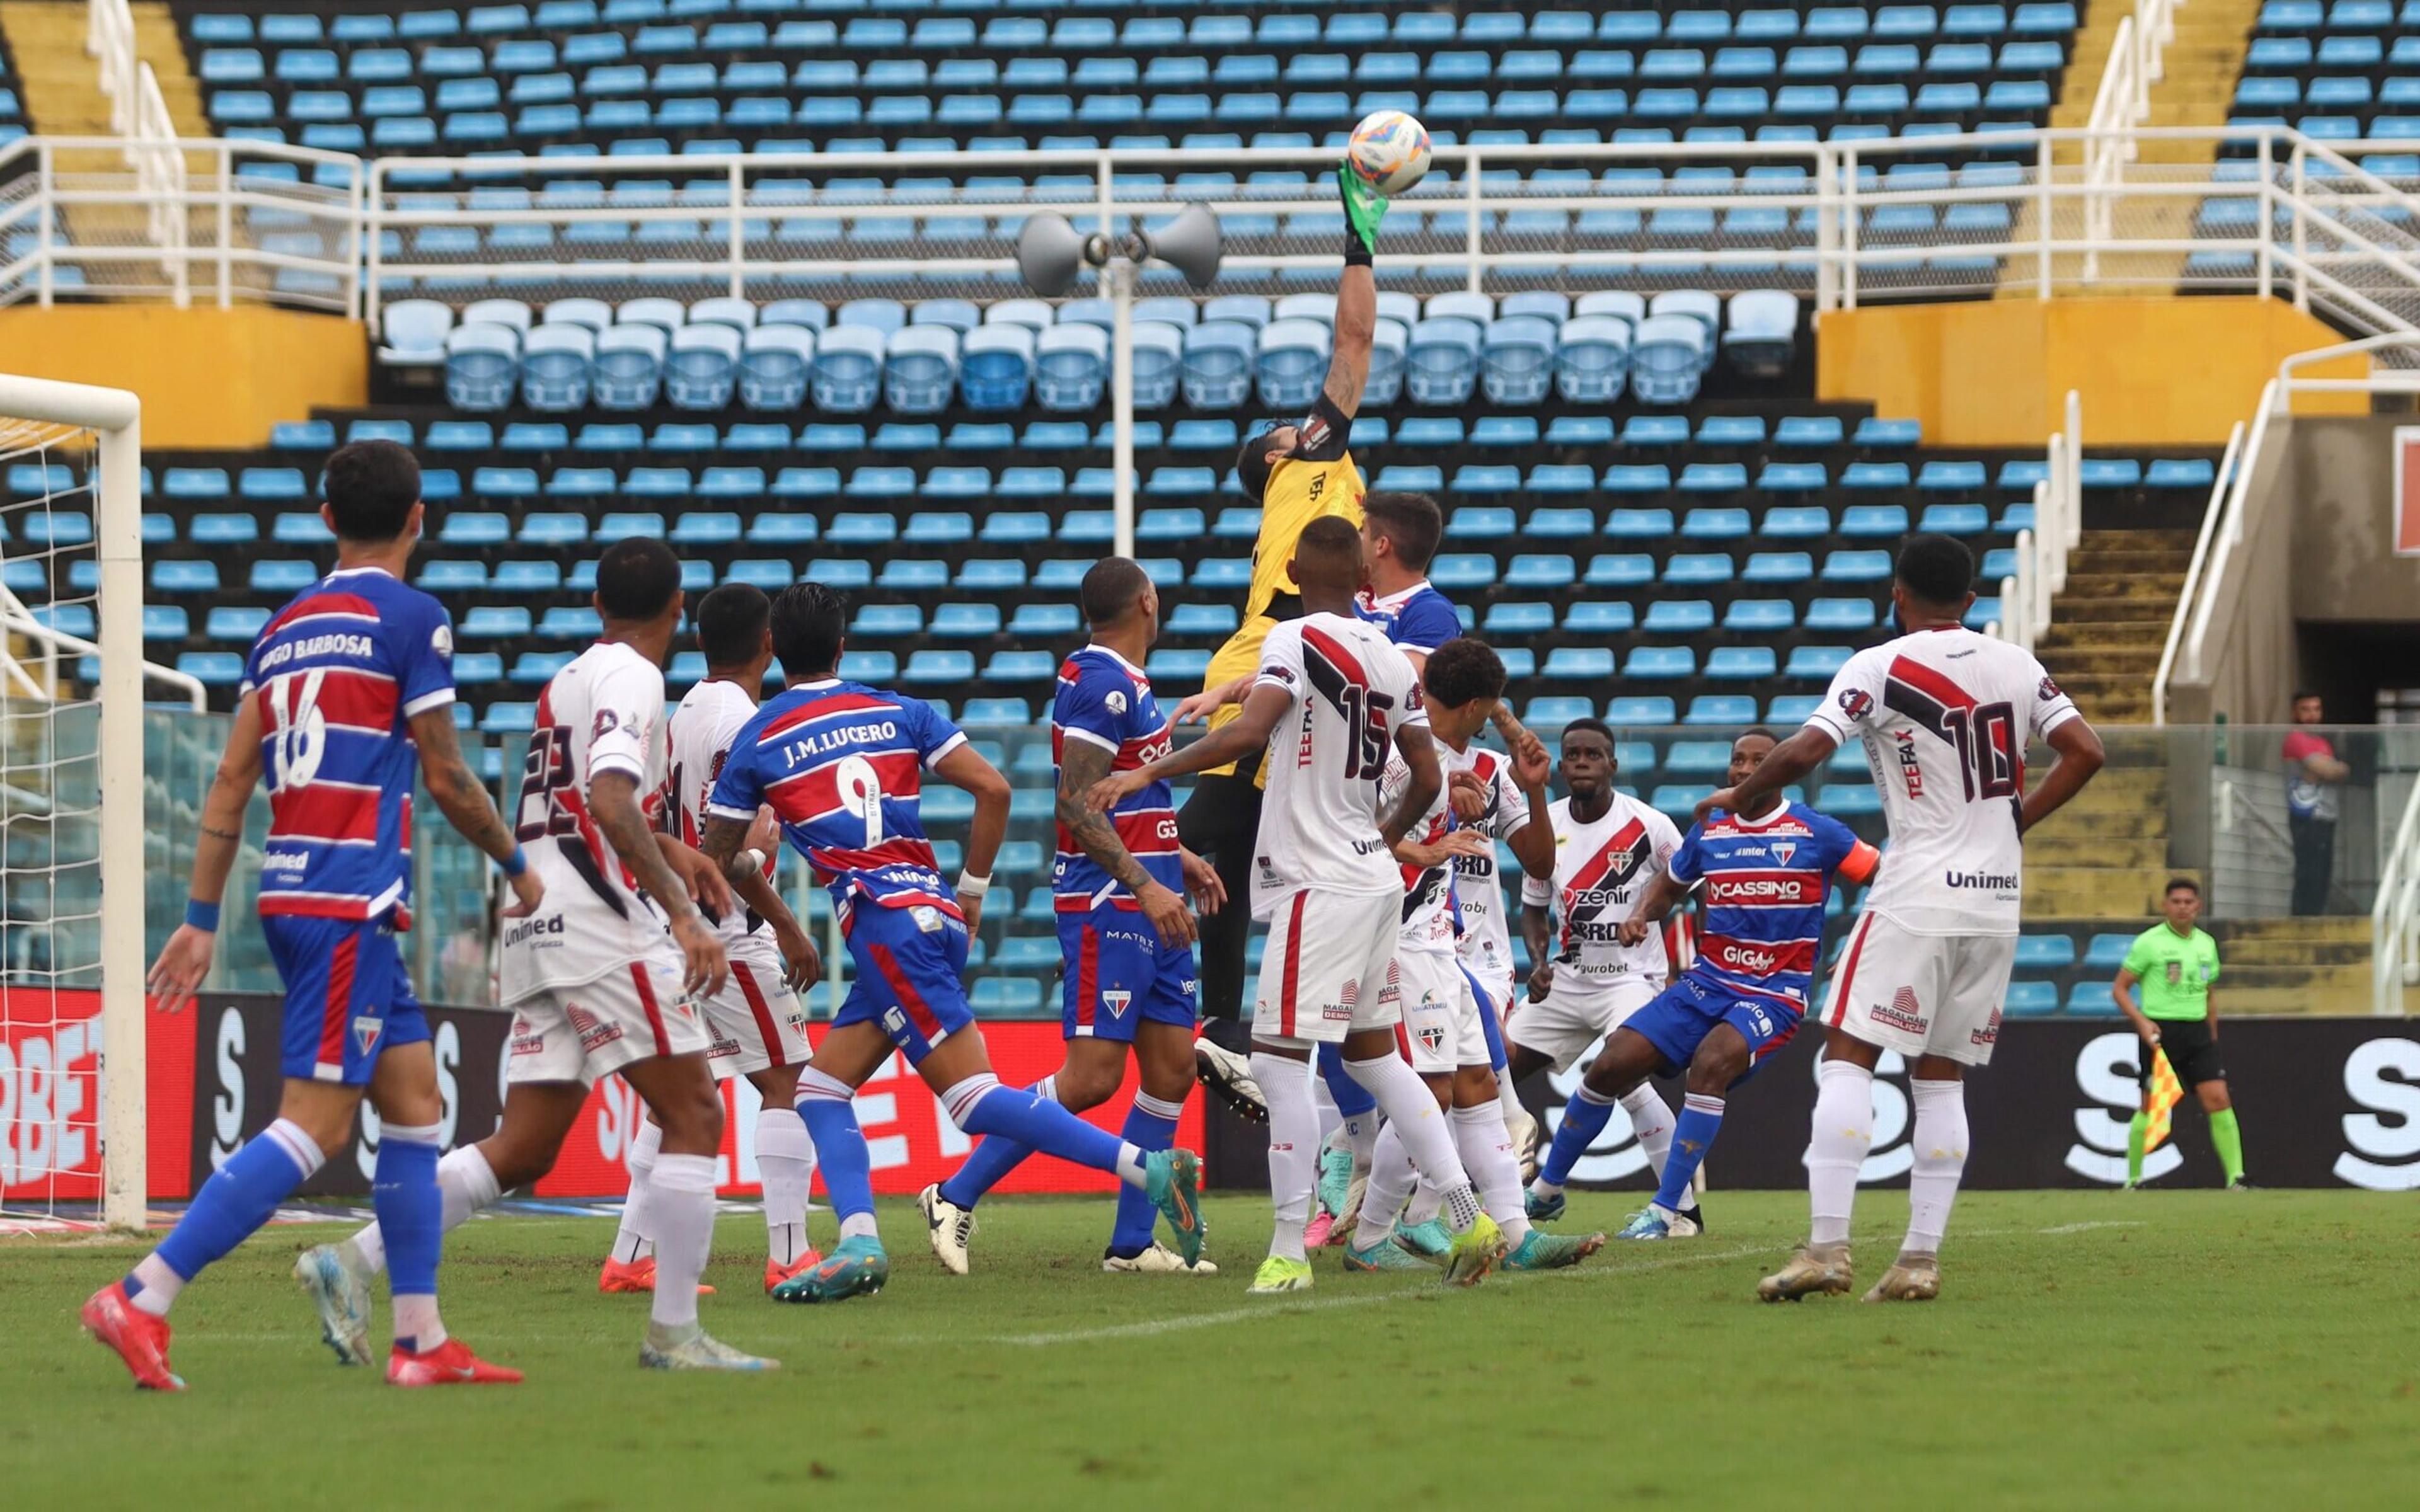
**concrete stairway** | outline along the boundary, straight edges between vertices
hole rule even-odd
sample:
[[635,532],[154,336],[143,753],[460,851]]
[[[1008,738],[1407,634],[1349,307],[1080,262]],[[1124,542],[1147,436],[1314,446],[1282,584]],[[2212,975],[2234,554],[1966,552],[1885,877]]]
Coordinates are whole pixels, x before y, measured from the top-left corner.
[[2366,917],[2219,920],[2211,928],[2221,948],[2222,976],[2216,989],[2221,1021],[2230,1015],[2364,1015],[2371,1011],[2370,924]]
[[2138,929],[2157,912],[2162,887],[2169,876],[2168,772],[2145,751],[2142,765],[2128,765],[2129,744],[2120,742],[2110,755],[2110,764],[2076,799],[2026,837],[2024,916],[2027,920],[2093,921],[2100,930]]
[[2086,715],[2099,725],[2149,724],[2151,683],[2178,605],[2195,536],[2191,531],[2086,531],[2071,556],[2065,589],[2055,597],[2050,625],[2037,644],[2037,655]]
[[[0,25],[17,63],[23,101],[31,130],[39,134],[67,137],[112,136],[109,98],[100,89],[98,62],[85,53],[87,7],[69,0],[0,0]],[[169,6],[157,0],[132,6],[139,57],[151,65],[178,135],[199,139],[211,135],[198,85],[190,69]],[[65,210],[63,230],[69,241],[94,246],[127,245],[150,239],[146,214],[134,207],[83,205]],[[128,174],[128,164],[117,149],[101,147],[59,150],[54,163],[63,181],[85,176],[116,178]],[[156,264],[101,265],[86,267],[86,283],[102,287],[115,283],[153,284],[162,276]],[[206,153],[188,153],[189,173],[214,172],[214,160]]]
[[[2150,89],[2148,127],[2220,127],[2226,122],[2260,0],[2185,0],[2175,13],[2175,35],[2163,51],[2162,78]],[[2089,0],[2049,120],[2055,129],[2087,126],[2120,21],[2133,13],[2132,0]],[[2198,196],[2137,195],[2120,198],[2112,213],[2118,234],[2146,239],[2188,238],[2200,202]],[[2182,274],[2185,253],[2157,253],[2102,256],[2095,270],[2099,287],[2071,291],[2121,297],[2142,294],[2145,285],[2172,287]],[[2215,157],[2214,141],[2146,141],[2127,173],[2131,181],[2156,181],[2164,165],[2177,168],[2179,177],[2200,178]],[[2033,297],[2039,270],[2033,258],[2012,258],[2004,276],[2001,297]],[[2055,151],[2063,182],[2081,173],[2082,147],[2073,144]],[[2021,240],[2039,233],[2038,205],[2027,200],[2011,239]],[[2082,258],[2064,255],[2054,260],[2054,277],[2068,285],[2083,275]],[[2060,210],[2062,224],[2081,211]]]

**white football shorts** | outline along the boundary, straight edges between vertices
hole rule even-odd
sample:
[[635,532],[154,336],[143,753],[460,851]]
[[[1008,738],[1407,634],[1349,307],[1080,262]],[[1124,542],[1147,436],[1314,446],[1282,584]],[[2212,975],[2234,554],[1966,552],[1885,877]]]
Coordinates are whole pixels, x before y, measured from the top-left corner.
[[2016,935],[1951,936],[1913,933],[1881,914],[1864,913],[1844,946],[1825,1003],[1822,1021],[1872,1045],[1900,1051],[1903,1056],[1934,1055],[1968,1065],[1986,1065],[1995,1045],[2016,947]]
[[1491,1065],[1491,1057],[1481,1015],[1494,1011],[1476,995],[1457,955],[1405,948],[1397,956],[1400,994],[1406,1048],[1413,1069],[1423,1076],[1450,1073],[1461,1067]]
[[1524,1048],[1549,1058],[1556,1072],[1563,1071],[1662,990],[1662,980],[1629,974],[1600,981],[1586,980],[1559,967],[1543,1000],[1531,1001],[1519,993],[1503,1025],[1507,1045]]
[[508,1048],[507,1083],[593,1083],[642,1058],[706,1053],[712,1044],[703,1016],[682,990],[683,963],[666,938],[663,949],[582,985],[540,989],[509,1005],[516,1014]]
[[1339,1043],[1348,1032],[1391,1028],[1402,1020],[1395,951],[1401,926],[1401,896],[1394,893],[1347,893],[1303,887],[1280,896],[1275,902],[1257,985],[1252,1029],[1258,1039]]

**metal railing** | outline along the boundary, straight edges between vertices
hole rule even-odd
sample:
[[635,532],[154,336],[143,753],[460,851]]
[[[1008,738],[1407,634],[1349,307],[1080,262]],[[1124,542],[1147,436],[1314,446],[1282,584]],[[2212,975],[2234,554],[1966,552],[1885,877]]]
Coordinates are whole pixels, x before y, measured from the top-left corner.
[[2406,802],[2388,855],[2383,859],[2371,918],[2373,1012],[2382,1016],[2400,1016],[2404,1011],[2405,988],[2420,979],[2420,782],[2415,782]]
[[[1329,153],[1292,148],[706,155],[649,157],[373,159],[248,142],[190,140],[147,155],[159,171],[58,176],[53,149],[126,146],[125,139],[29,139],[0,153],[0,231],[34,232],[30,246],[0,270],[0,303],[73,292],[171,294],[181,275],[199,298],[253,299],[370,315],[392,297],[513,288],[534,297],[678,291],[764,297],[847,290],[986,296],[1010,291],[1013,239],[1026,213],[1046,208],[1109,229],[1200,199],[1227,222],[1226,285],[1270,287],[1333,264],[1332,200],[1316,183]],[[2420,177],[2387,177],[2290,131],[2136,127],[1814,143],[1552,145],[1440,148],[1431,180],[1395,204],[1380,246],[1383,270],[1424,288],[1754,286],[1789,288],[1828,311],[1881,298],[1981,296],[2012,282],[2046,299],[2075,287],[2279,293],[2362,332],[2420,330],[2420,239],[2397,220],[2420,208]],[[67,212],[85,206],[141,208],[155,232],[114,240],[69,234]],[[2137,148],[2152,140],[2193,140],[2227,152],[2217,163],[2144,163]],[[1185,182],[1186,174],[1249,175],[1265,169],[1306,171],[1310,185]],[[127,264],[148,260],[167,270],[153,284],[126,280]],[[2212,200],[2245,211],[2223,222],[2202,214]],[[973,167],[997,187],[950,182]]]
[[[2420,394],[2420,366],[2388,366],[2396,358],[2420,364],[2420,332],[2402,330],[2294,354],[2281,361],[2277,377],[2265,384],[2248,426],[2238,425],[2208,505],[2152,687],[2153,723],[2164,725],[2169,688],[2177,679],[2199,683],[2208,677],[2210,640],[2218,607],[2227,594],[2255,512],[2266,502],[2254,498],[2254,481],[2276,422],[2290,415],[2293,397],[2299,393]],[[2302,369],[2358,355],[2373,359],[2372,372],[2358,378],[2300,377]]]
[[2065,398],[2063,431],[2052,434],[2046,444],[2044,475],[2031,491],[2034,513],[2032,527],[2019,532],[2013,545],[2016,572],[1998,580],[2001,612],[1995,634],[2031,651],[2050,624],[2054,596],[2065,588],[2069,555],[2080,542],[2082,432],[2080,393],[2071,389]]

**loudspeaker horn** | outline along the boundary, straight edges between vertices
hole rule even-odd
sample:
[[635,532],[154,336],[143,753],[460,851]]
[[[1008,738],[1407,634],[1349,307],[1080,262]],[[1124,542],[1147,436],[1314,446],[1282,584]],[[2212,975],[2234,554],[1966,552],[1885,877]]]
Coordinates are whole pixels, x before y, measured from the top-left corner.
[[1063,217],[1049,212],[1029,215],[1017,238],[1016,258],[1021,276],[1035,294],[1047,298],[1061,296],[1072,286],[1085,259],[1086,240]]
[[1207,286],[1217,275],[1222,254],[1221,229],[1215,214],[1200,203],[1189,204],[1172,220],[1156,231],[1144,233],[1142,239],[1150,254],[1178,269],[1195,289]]

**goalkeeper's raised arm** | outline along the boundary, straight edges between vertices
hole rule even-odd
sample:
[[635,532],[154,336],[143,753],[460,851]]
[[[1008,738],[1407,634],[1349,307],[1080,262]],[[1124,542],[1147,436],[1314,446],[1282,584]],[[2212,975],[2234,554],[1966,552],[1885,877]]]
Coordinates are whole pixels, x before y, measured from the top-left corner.
[[[1387,202],[1342,163],[1333,177],[1345,214],[1346,235],[1335,312],[1331,365],[1311,413],[1299,421],[1260,426],[1244,441],[1235,463],[1244,493],[1263,510],[1241,625],[1211,660],[1204,686],[1214,689],[1256,671],[1263,641],[1274,622],[1302,614],[1298,590],[1288,570],[1296,542],[1310,520],[1334,514],[1361,525],[1363,484],[1346,447],[1368,374],[1377,309],[1372,255]],[[1180,814],[1180,834],[1186,847],[1213,861],[1235,905],[1202,920],[1202,1001],[1213,1043],[1244,1043],[1237,1026],[1244,988],[1251,861],[1259,811],[1258,758],[1202,776]],[[1205,708],[1188,699],[1179,715],[1206,713],[1214,728],[1236,717],[1235,704]]]

